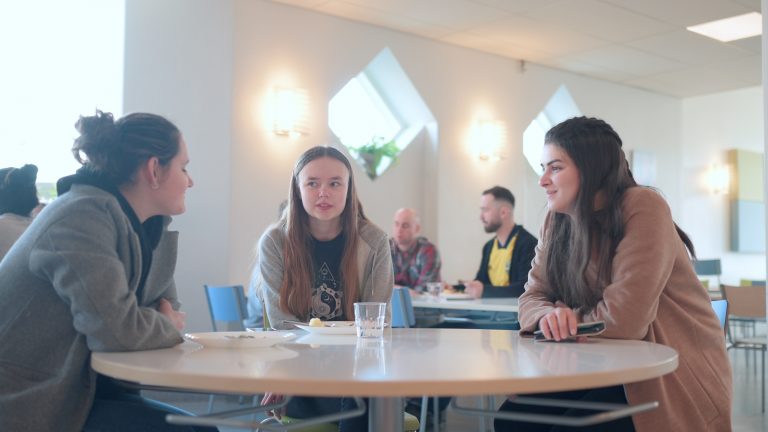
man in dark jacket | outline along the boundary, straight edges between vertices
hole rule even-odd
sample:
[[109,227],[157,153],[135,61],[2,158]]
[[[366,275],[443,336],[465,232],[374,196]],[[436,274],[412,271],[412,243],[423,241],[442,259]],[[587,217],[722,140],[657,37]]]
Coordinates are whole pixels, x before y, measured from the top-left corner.
[[519,297],[524,291],[523,287],[527,279],[535,253],[537,239],[520,225],[515,224],[513,215],[515,203],[514,195],[506,188],[499,186],[495,186],[483,192],[481,199],[481,217],[486,233],[496,233],[495,237],[488,241],[483,247],[481,263],[475,279],[465,283],[465,291],[476,298],[503,297]]

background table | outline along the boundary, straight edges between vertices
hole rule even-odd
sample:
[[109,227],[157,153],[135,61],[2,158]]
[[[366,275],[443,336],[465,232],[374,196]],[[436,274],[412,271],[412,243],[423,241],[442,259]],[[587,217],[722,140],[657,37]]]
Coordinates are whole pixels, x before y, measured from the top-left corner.
[[449,310],[465,310],[489,312],[518,312],[518,298],[488,298],[461,300],[448,300],[444,298],[436,298],[426,295],[422,295],[417,297],[413,297],[412,302],[414,308],[423,308]]
[[640,341],[594,339],[584,343],[543,343],[520,337],[514,331],[442,329],[395,329],[386,331],[383,340],[358,339],[354,336],[335,336],[303,335],[293,343],[267,348],[245,349],[210,349],[188,342],[173,348],[152,351],[117,353],[92,353],[93,370],[108,376],[141,384],[215,392],[249,394],[268,392],[296,395],[323,396],[370,396],[370,418],[377,431],[402,431],[402,396],[449,396],[547,392],[608,386],[651,379],[673,371],[677,366],[677,353],[669,347]]

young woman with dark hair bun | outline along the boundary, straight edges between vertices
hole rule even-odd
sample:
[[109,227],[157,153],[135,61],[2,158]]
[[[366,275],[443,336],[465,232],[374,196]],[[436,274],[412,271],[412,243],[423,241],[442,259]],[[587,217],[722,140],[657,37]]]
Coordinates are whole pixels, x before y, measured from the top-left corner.
[[5,256],[10,248],[32,222],[32,210],[39,205],[39,201],[35,184],[38,170],[35,165],[27,164],[20,168],[11,168],[0,169],[0,261]]
[[[663,197],[655,190],[637,185],[628,166],[619,136],[609,124],[600,119],[577,117],[556,125],[545,136],[540,185],[545,191],[549,208],[524,293],[519,299],[521,334],[541,330],[546,338],[558,341],[574,336],[579,322],[605,321],[603,337],[654,342],[668,346],[678,351],[680,364],[676,371],[655,379],[617,386],[534,396],[551,398],[636,405],[657,400],[658,409],[587,428],[591,431],[726,431],[731,429],[732,378],[722,330],[707,293],[695,274],[691,260],[695,255],[691,240],[673,221],[670,209]],[[515,403],[512,397],[500,410],[556,415],[584,415],[586,410],[547,407],[533,407]],[[507,421],[496,419],[495,431],[563,431],[572,429],[539,424]]]
[[109,113],[97,112],[95,116],[81,117],[75,126],[80,134],[72,148],[77,160],[84,164],[74,175],[59,181],[60,195],[39,215],[0,264],[0,384],[0,431],[192,431],[197,429],[165,424],[165,413],[177,411],[123,389],[107,377],[97,375],[90,367],[90,352],[147,350],[171,347],[183,341],[180,333],[184,322],[173,279],[176,257],[177,233],[166,230],[172,216],[185,212],[185,192],[193,183],[186,170],[189,159],[186,145],[177,127],[161,116],[142,113],[130,114],[116,121]]

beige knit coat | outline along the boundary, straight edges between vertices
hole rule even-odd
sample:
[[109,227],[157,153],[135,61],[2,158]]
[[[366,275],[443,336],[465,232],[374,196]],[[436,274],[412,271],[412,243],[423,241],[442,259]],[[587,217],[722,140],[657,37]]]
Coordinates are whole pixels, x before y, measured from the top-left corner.
[[[583,322],[602,320],[606,321],[606,331],[602,337],[641,340],[667,345],[679,352],[679,365],[676,371],[656,379],[624,385],[630,405],[659,400],[660,408],[632,417],[637,432],[686,431],[731,431],[732,372],[725,348],[724,334],[713,311],[708,294],[696,276],[686,249],[676,232],[668,205],[658,192],[637,186],[628,190],[624,195],[622,206],[625,234],[618,246],[613,260],[610,283],[605,288],[602,299],[594,310],[580,317]],[[542,262],[547,246],[542,239],[539,243],[524,294],[520,298],[520,322],[523,333],[537,329],[539,319],[554,308]],[[596,284],[597,274],[596,262],[590,262],[586,273],[587,283]]]

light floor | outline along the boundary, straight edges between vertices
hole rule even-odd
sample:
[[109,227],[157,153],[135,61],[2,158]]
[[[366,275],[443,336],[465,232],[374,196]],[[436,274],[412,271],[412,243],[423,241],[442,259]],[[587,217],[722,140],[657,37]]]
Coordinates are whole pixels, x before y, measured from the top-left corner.
[[[742,350],[730,351],[730,356],[734,371],[733,430],[737,432],[768,431],[768,416],[761,412],[761,391],[760,380],[761,376],[760,367],[760,353],[753,354]],[[147,392],[147,396],[174,404],[180,407],[196,413],[203,413],[207,411],[208,397],[203,395],[194,395]],[[482,431],[479,422],[476,418],[460,416],[448,409],[441,431],[452,432]],[[221,410],[241,408],[248,405],[240,405],[236,396],[218,396],[215,400],[215,410]],[[463,405],[472,405],[477,403],[475,398],[460,398],[459,403]],[[248,430],[221,427],[221,432],[239,432]],[[250,400],[246,400],[244,404],[250,404]],[[489,425],[488,430],[493,430]]]

